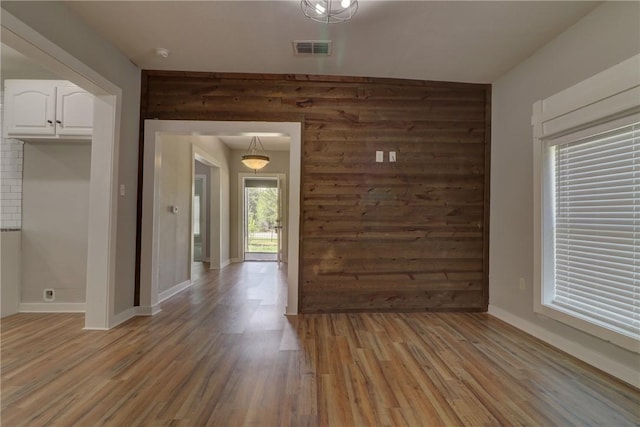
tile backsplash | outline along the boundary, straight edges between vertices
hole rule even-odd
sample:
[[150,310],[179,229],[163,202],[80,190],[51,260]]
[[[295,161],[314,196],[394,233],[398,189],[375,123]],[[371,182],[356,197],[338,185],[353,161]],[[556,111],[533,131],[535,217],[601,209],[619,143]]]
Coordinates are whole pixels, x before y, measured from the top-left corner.
[[[18,140],[5,138],[0,138],[0,229],[7,230],[21,229],[22,223],[22,190],[23,168],[23,142]],[[3,118],[4,92],[0,90],[0,120]],[[2,127],[2,122],[0,121],[0,134],[3,134]]]
[[0,141],[0,228],[5,229],[20,229],[22,217],[22,179],[23,157],[23,142],[18,140],[1,138]]

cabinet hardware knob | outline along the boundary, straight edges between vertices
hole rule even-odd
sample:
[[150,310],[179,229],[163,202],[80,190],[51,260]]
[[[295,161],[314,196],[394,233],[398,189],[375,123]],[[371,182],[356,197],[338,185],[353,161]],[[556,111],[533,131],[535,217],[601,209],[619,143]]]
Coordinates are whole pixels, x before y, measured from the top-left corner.
[[48,125],[49,124],[53,124],[53,121],[49,120],[47,120]]
[[61,124],[63,123],[59,120],[56,120],[56,123]]

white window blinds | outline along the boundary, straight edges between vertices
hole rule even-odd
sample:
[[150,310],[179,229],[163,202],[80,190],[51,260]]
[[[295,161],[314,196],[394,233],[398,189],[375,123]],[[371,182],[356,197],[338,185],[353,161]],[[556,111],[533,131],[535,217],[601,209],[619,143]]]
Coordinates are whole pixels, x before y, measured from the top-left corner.
[[554,146],[554,178],[555,182],[554,207],[554,262],[555,290],[553,304],[586,320],[635,338],[640,337],[640,122],[591,138]]

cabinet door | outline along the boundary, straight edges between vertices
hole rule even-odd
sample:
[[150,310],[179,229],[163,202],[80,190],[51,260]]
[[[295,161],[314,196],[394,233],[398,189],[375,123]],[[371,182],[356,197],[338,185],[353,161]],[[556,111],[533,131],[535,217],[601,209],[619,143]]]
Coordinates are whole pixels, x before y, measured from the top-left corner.
[[17,83],[15,84],[8,84],[5,89],[5,121],[7,128],[7,135],[54,135],[56,130],[54,122],[55,118],[55,85],[38,85]]
[[89,136],[92,134],[93,122],[93,95],[77,87],[69,87],[61,86],[57,88],[57,103],[56,114],[57,134],[60,136]]

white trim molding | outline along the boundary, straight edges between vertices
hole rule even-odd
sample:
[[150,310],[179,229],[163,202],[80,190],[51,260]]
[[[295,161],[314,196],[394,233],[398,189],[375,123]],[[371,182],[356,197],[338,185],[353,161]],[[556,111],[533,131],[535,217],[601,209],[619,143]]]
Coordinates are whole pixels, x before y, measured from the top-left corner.
[[115,302],[117,218],[118,208],[118,155],[120,131],[120,120],[122,108],[122,92],[121,88],[3,9],[2,11],[1,34],[2,42],[23,54],[40,66],[53,72],[62,78],[76,84],[94,95],[94,123],[92,140],[89,215],[89,230],[87,256],[87,272],[86,301],[83,305],[86,329],[107,329],[114,316]]
[[19,311],[22,313],[85,313],[85,303],[59,303],[54,302],[50,303],[20,303],[20,307]]
[[187,280],[174,286],[164,291],[160,292],[158,296],[159,299],[159,303],[161,303],[175,295],[192,286],[191,280]]
[[[195,161],[198,161],[210,168],[210,180],[205,184],[206,202],[208,205],[209,218],[210,226],[205,231],[208,235],[206,252],[208,256],[209,268],[214,270],[222,268],[222,261],[221,257],[223,252],[222,242],[221,223],[223,215],[223,205],[221,197],[222,193],[221,184],[221,174],[222,166],[219,160],[214,157],[196,144],[192,144],[192,181],[195,180]],[[193,237],[190,240],[190,252],[189,259],[193,259]],[[190,218],[191,237],[193,235],[193,216],[191,213]],[[193,279],[193,263],[190,263],[190,272],[189,277]],[[193,210],[193,193],[191,199],[191,207]],[[192,184],[192,186],[192,193],[196,190]]]
[[599,123],[635,113],[640,112],[640,55],[636,55],[596,75],[541,101],[537,101],[534,105],[532,120],[534,139],[541,140],[580,130],[584,126],[591,127]]
[[548,317],[636,353],[640,353],[640,341],[635,338],[621,334],[558,309],[554,302],[554,235],[553,188],[554,182],[552,145],[566,143],[638,122],[640,118],[640,55],[636,55],[596,75],[533,105],[532,125],[533,129],[533,162],[534,247],[533,272],[534,312]]
[[127,321],[132,318],[136,317],[137,313],[136,312],[137,307],[131,307],[126,310],[115,315],[111,318],[108,327],[110,329],[115,327]]
[[262,173],[256,172],[252,173],[238,172],[237,195],[238,202],[237,209],[240,216],[237,237],[238,243],[238,255],[237,262],[244,262],[245,258],[245,237],[244,233],[246,225],[245,222],[245,181],[253,179],[268,178],[276,180],[279,193],[278,196],[278,208],[279,216],[283,225],[279,239],[284,239],[280,244],[280,249],[283,249],[281,262],[287,262],[288,252],[288,228],[289,224],[288,219],[288,199],[285,203],[285,198],[288,193],[287,173]]
[[136,316],[154,316],[162,311],[160,307],[160,303],[148,306],[138,306],[134,307]]
[[[298,314],[298,274],[299,240],[301,152],[302,127],[300,122],[267,122],[160,120],[145,120],[144,125],[143,183],[142,194],[141,264],[140,269],[140,300],[142,305],[153,312],[153,307],[158,306],[159,261],[159,225],[160,198],[159,177],[162,164],[162,153],[156,139],[163,133],[182,135],[200,134],[205,135],[222,135],[243,132],[278,132],[290,136],[289,193],[289,205],[288,220],[289,224],[288,247],[289,256],[287,302],[286,314]],[[215,263],[215,253],[210,254]],[[223,266],[229,261],[226,260],[219,265]]]
[[495,306],[490,305],[488,309],[489,314],[535,337],[556,348],[605,372],[637,388],[640,388],[640,372],[618,363],[600,352],[597,352],[575,342],[566,339],[566,337],[553,333],[548,330],[500,308]]

